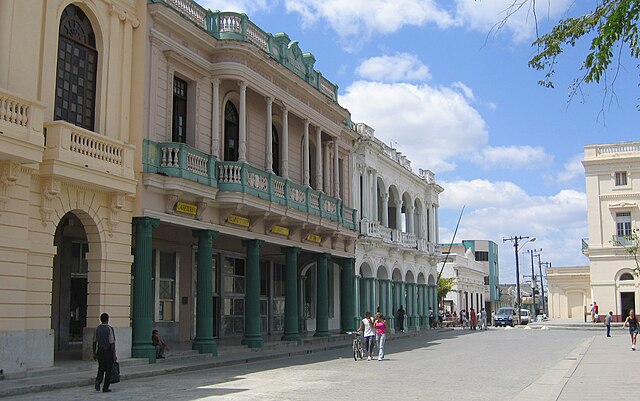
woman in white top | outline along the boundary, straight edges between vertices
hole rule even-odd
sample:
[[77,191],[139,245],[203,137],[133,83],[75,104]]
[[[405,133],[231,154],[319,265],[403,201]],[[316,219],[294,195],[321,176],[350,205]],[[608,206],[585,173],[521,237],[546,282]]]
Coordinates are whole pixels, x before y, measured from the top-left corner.
[[367,359],[369,362],[372,358],[374,342],[375,342],[375,333],[373,329],[373,319],[371,316],[370,312],[366,312],[365,317],[362,319],[361,324],[357,331],[359,332],[364,330],[364,340],[365,349],[368,353],[368,357]]

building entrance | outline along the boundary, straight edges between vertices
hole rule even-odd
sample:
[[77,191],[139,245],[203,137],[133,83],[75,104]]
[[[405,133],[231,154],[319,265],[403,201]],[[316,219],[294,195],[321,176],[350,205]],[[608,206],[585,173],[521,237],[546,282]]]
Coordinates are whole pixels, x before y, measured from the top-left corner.
[[621,318],[623,322],[628,315],[630,309],[634,309],[635,305],[635,292],[620,292]]

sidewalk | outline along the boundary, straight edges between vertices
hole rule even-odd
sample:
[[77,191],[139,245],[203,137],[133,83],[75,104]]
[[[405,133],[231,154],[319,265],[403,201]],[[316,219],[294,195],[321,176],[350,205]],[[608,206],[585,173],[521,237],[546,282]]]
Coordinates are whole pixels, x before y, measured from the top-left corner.
[[[636,400],[640,390],[638,367],[640,363],[640,350],[633,352],[631,348],[630,336],[627,329],[619,324],[612,328],[612,337],[607,338],[602,324],[596,324],[599,330],[599,334],[594,331],[594,336],[587,339],[545,374],[521,392],[515,399],[519,401],[540,400],[578,400],[582,401],[597,400]],[[592,330],[587,325],[586,330]]]
[[[299,346],[292,342],[283,342],[274,337],[266,338],[264,349],[251,349],[238,344],[239,339],[218,342],[218,356],[214,357],[210,354],[200,354],[190,349],[190,343],[175,344],[167,354],[166,359],[161,359],[150,365],[146,359],[129,359],[119,360],[121,372],[121,381],[139,378],[227,366],[315,353],[340,348],[351,347],[351,335],[332,333],[331,342],[326,338],[317,338],[309,337],[303,338],[303,344]],[[0,398],[9,396],[71,387],[92,386],[94,382],[98,363],[91,361],[84,361],[76,359],[57,360],[54,367],[28,372],[27,377],[0,379]],[[395,333],[387,342],[410,337],[452,330],[450,329],[411,331],[404,333]]]

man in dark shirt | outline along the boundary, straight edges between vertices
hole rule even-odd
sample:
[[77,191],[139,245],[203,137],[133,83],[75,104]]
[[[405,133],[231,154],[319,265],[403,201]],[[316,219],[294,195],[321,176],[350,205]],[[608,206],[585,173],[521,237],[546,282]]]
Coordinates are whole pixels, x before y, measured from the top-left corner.
[[95,330],[93,341],[93,352],[94,360],[98,360],[98,370],[95,382],[95,387],[96,391],[100,391],[100,386],[104,377],[103,393],[112,391],[109,389],[113,364],[117,360],[115,346],[115,334],[113,328],[108,324],[109,316],[107,313],[102,313],[100,317],[101,323]]

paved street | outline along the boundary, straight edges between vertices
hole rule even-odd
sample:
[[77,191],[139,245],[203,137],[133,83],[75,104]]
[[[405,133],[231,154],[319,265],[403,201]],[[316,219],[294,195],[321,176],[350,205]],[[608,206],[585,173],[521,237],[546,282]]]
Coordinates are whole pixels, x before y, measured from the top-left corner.
[[[638,366],[640,352],[632,353],[628,346],[628,335],[618,330],[610,340],[596,333],[576,330],[530,330],[500,328],[484,332],[454,331],[393,341],[387,343],[387,356],[384,361],[353,361],[347,348],[299,357],[128,381],[114,385],[111,394],[96,393],[92,387],[73,388],[13,397],[18,400],[66,400],[105,399],[132,400],[159,399],[190,400],[325,400],[362,399],[365,384],[377,399],[411,400],[416,399],[449,400],[455,398],[461,400],[559,399],[563,400],[610,399],[607,395],[617,399],[632,399],[639,387],[626,387],[629,391],[617,392],[613,387],[607,390],[606,385],[620,384],[631,376],[637,377],[637,370],[623,368],[628,373],[615,374],[621,379],[616,383],[599,383],[599,374],[615,367],[616,360],[625,361],[629,367]],[[574,375],[568,380],[561,379],[568,375]]]

